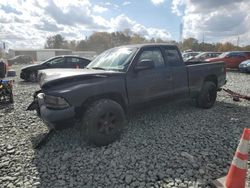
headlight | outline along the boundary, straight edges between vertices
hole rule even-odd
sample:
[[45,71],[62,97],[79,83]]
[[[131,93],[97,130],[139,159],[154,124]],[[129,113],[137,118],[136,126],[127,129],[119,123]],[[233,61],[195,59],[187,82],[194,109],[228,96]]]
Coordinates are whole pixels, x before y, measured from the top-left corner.
[[240,66],[242,67],[249,67],[250,65],[250,61],[249,63],[245,63]]
[[65,98],[60,97],[45,95],[44,98],[44,100],[46,107],[53,109],[64,109],[70,107],[69,103],[64,99]]

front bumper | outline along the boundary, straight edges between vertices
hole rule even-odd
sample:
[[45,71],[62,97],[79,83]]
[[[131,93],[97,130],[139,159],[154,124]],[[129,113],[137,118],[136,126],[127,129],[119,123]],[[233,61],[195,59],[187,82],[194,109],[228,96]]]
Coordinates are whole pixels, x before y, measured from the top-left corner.
[[65,109],[59,109],[61,110],[47,108],[44,101],[44,94],[42,93],[38,93],[34,100],[35,103],[37,103],[38,110],[40,117],[49,127],[54,127],[56,124],[58,127],[58,122],[62,122],[66,120],[73,119],[75,118],[75,109],[74,107],[70,107]]
[[250,72],[250,67],[246,67],[240,66],[239,69],[241,72]]

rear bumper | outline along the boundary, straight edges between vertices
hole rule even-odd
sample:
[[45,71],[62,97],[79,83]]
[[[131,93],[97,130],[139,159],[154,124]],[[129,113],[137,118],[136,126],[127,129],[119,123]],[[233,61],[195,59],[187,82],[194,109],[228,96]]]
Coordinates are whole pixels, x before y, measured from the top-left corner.
[[43,93],[39,93],[37,96],[37,98],[40,114],[41,119],[50,127],[54,127],[56,123],[57,127],[58,126],[58,122],[62,122],[66,120],[72,119],[73,120],[75,116],[75,109],[74,107],[70,107],[65,109],[55,110],[57,109],[51,109],[47,108],[44,102]]

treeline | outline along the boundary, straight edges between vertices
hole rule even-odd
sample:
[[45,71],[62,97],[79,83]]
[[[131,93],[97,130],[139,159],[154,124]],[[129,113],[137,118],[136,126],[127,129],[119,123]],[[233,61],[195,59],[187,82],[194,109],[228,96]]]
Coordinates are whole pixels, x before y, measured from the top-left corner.
[[96,32],[91,35],[87,38],[82,40],[73,40],[67,41],[62,35],[58,34],[51,36],[46,39],[45,48],[56,49],[70,49],[76,51],[96,51],[98,54],[107,49],[117,46],[129,44],[146,43],[169,43],[178,45],[182,51],[188,50],[199,51],[217,51],[222,52],[236,50],[243,50],[250,51],[250,45],[243,47],[236,46],[229,42],[223,43],[200,43],[197,39],[193,38],[184,39],[183,42],[168,41],[160,39],[155,39],[153,38],[149,40],[139,34],[133,33],[129,30],[126,30],[121,32],[119,31],[110,33],[106,32]]
[[129,44],[144,43],[167,42],[171,42],[173,43],[175,41],[166,41],[159,39],[154,39],[148,40],[144,37],[134,33],[132,33],[128,30],[126,30],[122,32],[114,32],[110,33],[106,32],[96,32],[91,35],[87,38],[79,41],[75,40],[68,41],[63,37],[59,34],[52,36],[51,36],[46,39],[45,48],[58,49],[62,48],[69,49],[77,51],[95,51],[99,53],[107,49],[117,46]]
[[197,39],[193,38],[187,38],[189,39],[185,39],[182,43],[179,43],[179,48],[180,46],[181,50],[186,50],[190,49],[194,51],[213,51],[218,52],[235,51],[250,51],[250,45],[249,45],[242,47],[235,45],[234,44],[229,42],[221,43],[204,43],[206,42],[199,43],[199,41]]

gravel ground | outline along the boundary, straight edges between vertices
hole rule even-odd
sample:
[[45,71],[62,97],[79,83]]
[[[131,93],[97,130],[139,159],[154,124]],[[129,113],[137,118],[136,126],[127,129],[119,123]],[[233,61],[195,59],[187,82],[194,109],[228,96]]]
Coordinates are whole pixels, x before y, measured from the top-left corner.
[[[204,110],[195,107],[193,102],[189,100],[181,101],[169,104],[164,104],[129,114],[127,126],[121,140],[105,147],[96,147],[86,144],[80,144],[80,135],[77,127],[56,132],[48,143],[39,150],[33,149],[32,144],[38,141],[48,130],[41,120],[35,116],[35,112],[26,112],[26,108],[31,101],[33,92],[39,88],[36,84],[24,83],[16,76],[14,85],[15,101],[14,105],[5,105],[0,107],[0,187],[171,187],[175,188],[194,187],[210,187],[207,183],[214,179],[224,176],[227,172],[244,127],[249,126],[250,101],[233,102],[225,92],[220,92],[216,104],[212,109]],[[228,78],[227,88],[246,94],[250,94],[250,75],[233,72],[228,72]],[[14,67],[18,74],[20,67]]]

